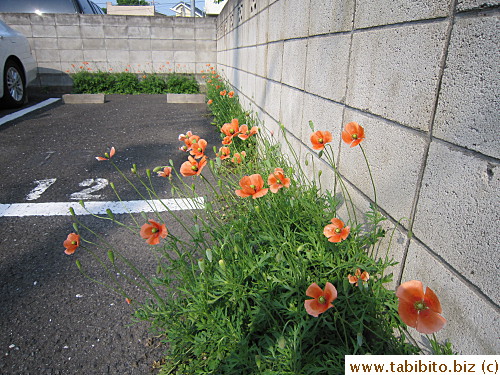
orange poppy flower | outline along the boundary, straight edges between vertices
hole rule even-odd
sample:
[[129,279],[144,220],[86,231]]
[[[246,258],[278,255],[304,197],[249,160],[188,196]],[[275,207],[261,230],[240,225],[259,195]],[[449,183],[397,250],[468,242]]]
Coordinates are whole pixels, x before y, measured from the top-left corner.
[[131,302],[131,299],[127,298],[124,300],[128,303],[126,304],[131,304],[132,300]]
[[213,103],[213,100],[211,99],[207,101],[207,104],[210,105]]
[[230,148],[228,147],[222,147],[219,149],[219,153],[216,154],[216,156],[223,160],[229,157],[230,155]]
[[146,242],[151,245],[155,245],[159,244],[160,238],[165,238],[168,234],[165,224],[161,224],[153,220],[149,220],[149,224],[147,223],[141,226],[140,234],[142,238],[146,239]]
[[205,150],[207,146],[207,141],[203,139],[199,139],[197,142],[192,144],[191,146],[191,150],[190,154],[194,156],[197,159],[201,158],[204,154]]
[[204,156],[198,161],[195,160],[192,156],[188,156],[188,161],[184,162],[181,166],[180,169],[180,173],[184,176],[189,176],[200,175],[201,172],[204,167],[207,163],[207,161],[206,156]]
[[239,120],[235,118],[230,122],[232,123],[226,123],[222,126],[221,131],[223,133],[227,136],[231,137],[231,138],[239,134]]
[[163,171],[159,171],[157,172],[158,176],[163,177],[170,177],[172,172],[172,167],[167,166],[167,167],[164,168]]
[[350,274],[348,276],[349,283],[354,284],[357,286],[360,279],[365,282],[369,280],[370,276],[369,276],[368,272],[364,271],[362,274],[361,271],[359,268],[356,271],[354,276]]
[[310,140],[313,146],[313,149],[317,150],[321,150],[324,149],[325,144],[329,143],[334,139],[329,131],[316,131],[310,136]]
[[305,300],[304,305],[307,313],[315,317],[324,312],[333,306],[332,302],[337,298],[337,291],[333,284],[326,282],[324,290],[319,287],[317,283],[312,283],[306,291],[306,296],[314,298],[309,300]]
[[200,139],[200,137],[196,135],[192,135],[187,138],[184,139],[184,142],[187,148],[187,150],[191,150],[193,146],[193,144],[197,143]]
[[179,134],[179,138],[178,136],[179,141],[184,141],[189,138],[193,136],[192,132],[191,131],[187,131],[186,134]]
[[205,79],[206,77],[206,75],[204,75],[203,74],[202,79]]
[[222,140],[222,144],[226,146],[228,146],[232,144],[232,138],[234,137],[228,136],[227,136]]
[[345,224],[341,220],[337,218],[331,219],[332,224],[326,225],[323,232],[330,242],[338,243],[347,238],[350,232],[350,227],[345,227]]
[[274,172],[268,176],[268,184],[270,185],[270,189],[272,193],[277,193],[279,189],[283,187],[287,187],[287,189],[290,185],[290,179],[285,177],[284,172],[282,168],[275,168]]
[[220,94],[221,96],[225,96],[227,93],[227,91],[225,90],[221,91]]
[[80,246],[80,237],[78,234],[74,233],[70,233],[67,237],[67,238],[63,243],[64,248],[65,246],[65,254],[70,255],[74,253],[76,249]]
[[354,147],[358,145],[365,137],[364,128],[356,122],[349,122],[345,127],[342,133],[342,138],[344,142],[350,145],[350,147]]
[[104,153],[105,157],[97,157],[95,158],[99,161],[103,161],[108,160],[114,156],[116,151],[114,147],[111,147],[110,152],[108,153]]
[[253,127],[249,130],[247,125],[244,124],[240,126],[238,131],[239,131],[238,137],[243,140],[245,140],[249,137],[257,133],[258,131],[258,127],[255,126]]
[[247,152],[243,151],[240,153],[235,153],[231,161],[236,164],[240,164],[243,160],[244,157],[246,157],[246,153]]
[[264,184],[264,180],[260,174],[254,174],[249,176],[245,176],[240,180],[239,184],[242,189],[234,191],[239,197],[247,197],[252,196],[253,199],[255,199],[266,195],[269,189],[267,188],[263,188]]
[[396,295],[399,299],[398,312],[403,322],[409,326],[414,328],[419,332],[425,334],[435,333],[444,327],[446,320],[441,316],[442,310],[441,305],[438,298],[432,290],[428,286],[424,292],[422,281],[412,280],[402,284],[397,288]]
[[216,89],[220,89],[220,87],[222,86],[218,85],[217,84]]
[[230,91],[228,94],[229,99],[230,98],[233,98],[234,94],[234,91]]

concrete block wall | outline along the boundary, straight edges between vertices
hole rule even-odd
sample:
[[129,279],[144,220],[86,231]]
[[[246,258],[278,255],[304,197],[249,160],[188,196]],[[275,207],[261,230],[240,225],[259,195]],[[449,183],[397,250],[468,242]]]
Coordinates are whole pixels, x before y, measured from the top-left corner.
[[72,82],[68,74],[83,69],[120,72],[127,71],[138,73],[167,73],[171,72],[198,73],[205,69],[207,63],[216,64],[216,18],[201,18],[129,16],[63,14],[45,14],[41,16],[33,14],[0,13],[0,18],[13,28],[26,36],[30,42],[32,53],[38,64],[38,86],[71,86]]
[[[340,139],[341,130],[348,121],[356,121],[364,126],[367,138],[362,144],[370,162],[377,190],[378,203],[396,233],[391,254],[401,264],[393,269],[395,280],[394,285],[412,279],[420,279],[439,295],[448,324],[437,336],[441,340],[450,339],[460,354],[498,354],[500,350],[500,255],[500,137],[500,84],[500,1],[496,0],[230,0],[217,19],[217,68],[236,89],[244,106],[254,111],[266,128],[278,134],[278,124],[283,123],[302,162],[316,153],[310,148],[308,121],[312,120],[318,130],[329,130],[334,136],[333,147],[338,156],[340,171],[346,180],[359,211],[364,213],[375,198],[361,150],[347,147]],[[331,186],[332,173],[326,170],[321,177],[323,187]],[[316,159],[315,168],[325,169],[325,165]]]

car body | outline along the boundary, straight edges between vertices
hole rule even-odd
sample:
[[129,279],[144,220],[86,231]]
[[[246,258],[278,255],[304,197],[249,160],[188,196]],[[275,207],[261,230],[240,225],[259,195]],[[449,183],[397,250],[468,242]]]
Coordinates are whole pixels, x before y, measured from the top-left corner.
[[27,86],[36,78],[37,72],[37,66],[36,62],[31,54],[31,49],[28,41],[25,36],[11,28],[0,19],[0,102],[11,107],[17,107],[23,105],[27,100]]
[[104,14],[103,10],[91,0],[0,0],[0,12],[11,13],[34,13],[38,14],[51,13],[69,13],[92,14]]

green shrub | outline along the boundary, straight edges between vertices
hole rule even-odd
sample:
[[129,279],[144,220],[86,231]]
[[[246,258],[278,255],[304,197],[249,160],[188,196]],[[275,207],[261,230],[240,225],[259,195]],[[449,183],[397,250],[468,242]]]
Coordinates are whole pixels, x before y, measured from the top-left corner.
[[140,80],[137,75],[132,73],[126,72],[115,73],[107,72],[92,72],[83,70],[76,73],[72,74],[74,93],[83,93],[92,94],[96,93],[115,94],[139,94],[143,93],[152,94],[179,93],[192,94],[199,93],[199,86],[194,76],[177,74],[170,74],[166,77],[153,74],[143,75]]

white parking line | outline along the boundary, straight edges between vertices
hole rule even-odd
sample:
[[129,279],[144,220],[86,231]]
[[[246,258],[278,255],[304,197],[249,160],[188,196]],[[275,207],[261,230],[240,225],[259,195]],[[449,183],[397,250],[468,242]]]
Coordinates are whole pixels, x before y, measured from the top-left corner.
[[8,122],[16,119],[25,115],[26,114],[43,107],[58,101],[62,99],[58,98],[49,98],[49,99],[32,106],[13,113],[7,115],[0,118],[0,125],[2,125]]
[[25,203],[0,204],[0,217],[53,216],[65,216],[70,215],[69,207],[73,207],[76,215],[105,214],[107,209],[111,210],[115,214],[150,212],[156,211],[159,212],[183,210],[196,209],[202,209],[204,206],[204,197],[199,197],[194,199],[184,198],[176,198],[146,201],[142,200],[114,202],[110,201],[97,202],[99,201],[85,202],[85,208],[76,202]]

